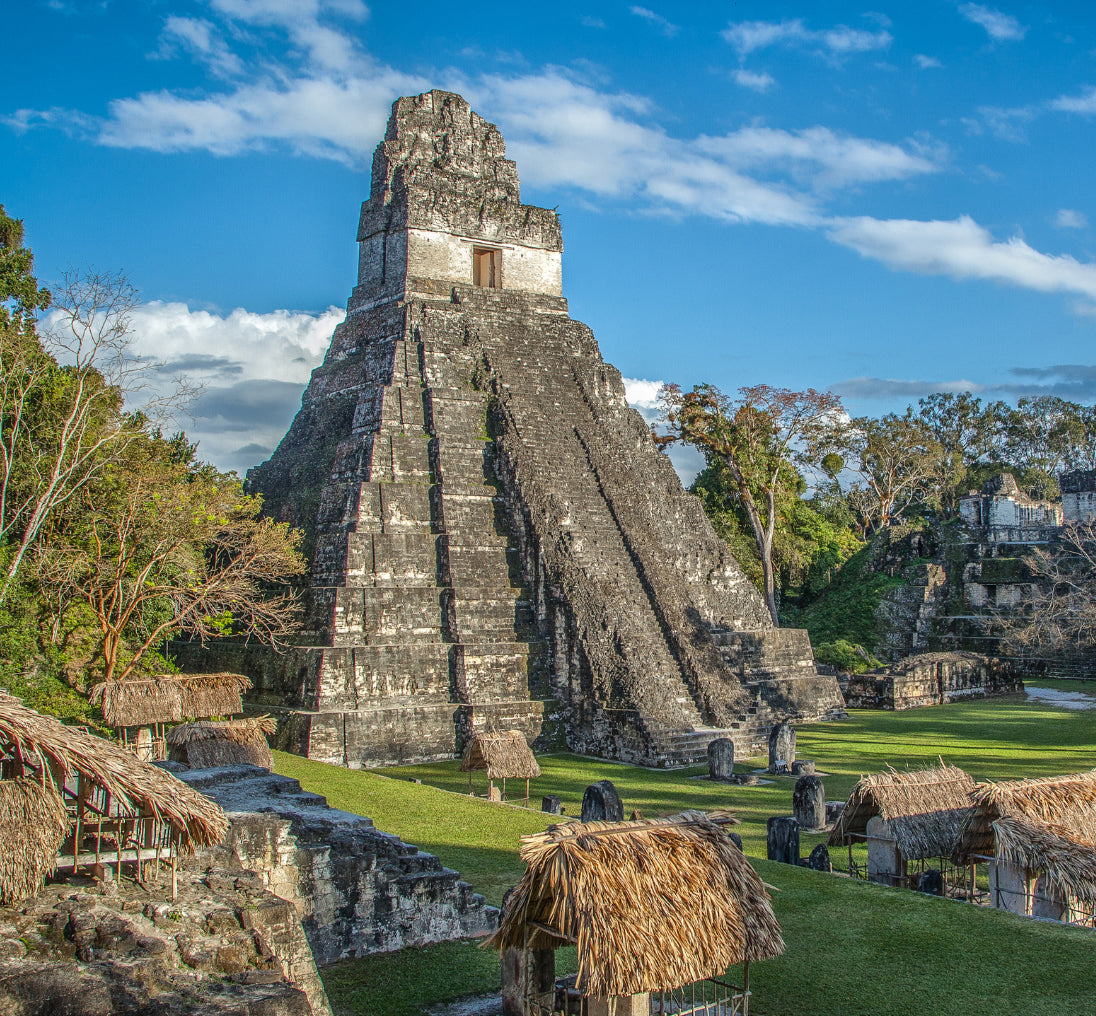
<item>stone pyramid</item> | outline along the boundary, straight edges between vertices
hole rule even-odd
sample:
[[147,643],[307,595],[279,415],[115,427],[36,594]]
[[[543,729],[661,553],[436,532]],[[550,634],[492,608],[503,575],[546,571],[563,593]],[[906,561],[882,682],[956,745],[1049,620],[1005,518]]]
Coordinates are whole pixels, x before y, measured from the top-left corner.
[[499,132],[453,93],[435,91],[398,100],[374,161],[371,193],[360,214],[360,276],[322,366],[315,369],[295,421],[273,456],[248,474],[249,489],[264,495],[267,513],[305,529],[312,566],[307,633],[283,657],[238,645],[227,664],[253,675],[253,701],[280,714],[282,745],[313,758],[354,766],[453,756],[476,729],[521,729],[532,742],[651,765],[683,764],[701,759],[711,738],[730,735],[741,749],[762,739],[775,719],[811,720],[837,713],[844,705],[834,678],[817,674],[806,632],[774,629],[761,600],[628,403],[619,371],[603,361],[590,329],[569,317],[561,279],[562,237],[555,212],[521,203],[517,173]]

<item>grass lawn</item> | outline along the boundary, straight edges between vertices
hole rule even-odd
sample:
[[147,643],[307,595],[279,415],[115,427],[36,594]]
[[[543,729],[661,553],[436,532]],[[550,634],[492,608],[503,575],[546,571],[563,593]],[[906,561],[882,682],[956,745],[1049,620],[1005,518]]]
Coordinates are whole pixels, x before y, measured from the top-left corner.
[[[788,948],[782,958],[754,967],[755,1011],[766,1016],[855,1016],[871,1014],[1087,1014],[1096,1011],[1096,932],[1046,923],[756,860],[757,869],[777,890],[774,902]],[[1010,700],[961,704],[895,713],[859,710],[844,722],[799,727],[797,757],[814,759],[823,773],[828,800],[844,799],[859,776],[890,764],[900,768],[931,764],[940,755],[982,780],[1072,772],[1096,766],[1096,713]],[[495,805],[466,796],[467,778],[453,761],[373,772],[350,771],[275,752],[277,771],[298,778],[304,787],[327,796],[331,805],[371,816],[377,826],[438,855],[496,904],[520,875],[519,836],[541,829],[552,819],[537,810]],[[559,794],[569,815],[577,815],[584,788],[596,779],[612,778],[629,810],[637,807],[647,818],[688,808],[731,807],[744,822],[739,828],[747,854],[763,859],[766,818],[790,812],[794,779],[780,777],[764,787],[729,787],[693,777],[704,770],[657,771],[564,755],[541,756],[542,777],[532,784],[534,805],[544,793]],[[464,942],[341,963],[322,972],[336,1012],[415,1016],[424,1004],[498,988],[496,957]],[[802,837],[803,855],[823,837]],[[1053,686],[1075,691],[1079,686],[1064,681]],[[483,793],[483,774],[476,774],[477,789]]]

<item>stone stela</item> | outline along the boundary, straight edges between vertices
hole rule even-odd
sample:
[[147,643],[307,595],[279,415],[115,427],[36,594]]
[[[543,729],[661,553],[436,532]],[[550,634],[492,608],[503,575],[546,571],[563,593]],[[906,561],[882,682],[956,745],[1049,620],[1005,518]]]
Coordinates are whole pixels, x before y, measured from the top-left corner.
[[502,135],[455,94],[434,91],[398,100],[374,160],[371,192],[359,222],[360,276],[323,364],[314,371],[293,425],[271,458],[248,474],[248,490],[263,494],[268,514],[304,529],[312,566],[306,632],[283,656],[238,644],[218,651],[256,682],[250,700],[281,717],[276,745],[316,759],[355,767],[452,757],[474,729],[519,729],[531,743],[653,765],[703,762],[710,740],[729,736],[742,751],[757,745],[777,720],[809,721],[840,713],[844,705],[834,677],[818,675],[805,631],[774,629],[762,601],[625,398],[620,372],[603,361],[591,330],[570,318],[562,290],[562,236],[556,212],[521,203],[516,165],[506,158]]

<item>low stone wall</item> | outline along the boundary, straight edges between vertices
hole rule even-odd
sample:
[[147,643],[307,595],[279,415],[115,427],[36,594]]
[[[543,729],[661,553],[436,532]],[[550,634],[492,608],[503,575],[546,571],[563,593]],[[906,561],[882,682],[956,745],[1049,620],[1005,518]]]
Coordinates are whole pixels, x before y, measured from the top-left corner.
[[324,965],[350,957],[484,934],[496,928],[499,914],[454,871],[443,866],[438,858],[373,827],[371,819],[329,807],[324,797],[303,791],[298,781],[245,765],[175,772],[179,778],[218,802],[232,817],[233,827],[223,847],[244,865],[262,873],[266,886],[296,906],[315,962]]
[[941,704],[967,699],[1015,695],[1024,692],[1021,673],[1013,661],[963,652],[950,653],[932,653],[909,657],[890,667],[851,677],[845,690],[845,701],[850,708],[868,708],[898,710]]

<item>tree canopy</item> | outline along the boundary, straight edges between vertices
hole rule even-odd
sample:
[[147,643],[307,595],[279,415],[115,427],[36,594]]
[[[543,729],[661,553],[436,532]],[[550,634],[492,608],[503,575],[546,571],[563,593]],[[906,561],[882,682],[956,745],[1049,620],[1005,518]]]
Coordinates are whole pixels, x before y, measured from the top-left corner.
[[[261,516],[261,500],[244,495],[239,478],[201,462],[183,434],[165,439],[152,415],[159,401],[143,389],[150,369],[131,349],[130,317],[138,295],[122,273],[68,272],[50,292],[38,285],[21,223],[0,210],[0,680],[48,710],[79,711],[65,687],[80,690],[96,679],[127,676],[171,667],[160,653],[166,639],[179,634],[205,640],[229,634],[278,644],[296,621],[295,581],[303,570],[298,534]],[[126,406],[135,397],[143,404],[140,413]]]

